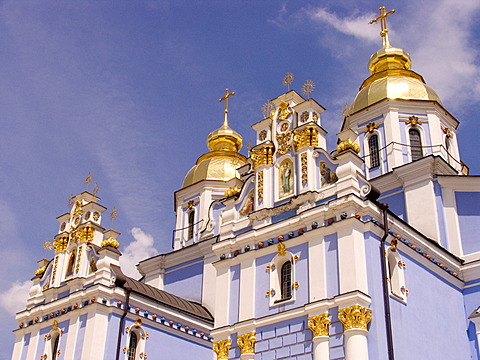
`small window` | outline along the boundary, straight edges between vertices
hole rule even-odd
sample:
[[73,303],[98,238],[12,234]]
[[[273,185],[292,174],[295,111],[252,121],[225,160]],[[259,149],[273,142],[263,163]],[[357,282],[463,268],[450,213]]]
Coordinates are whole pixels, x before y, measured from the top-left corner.
[[378,135],[375,134],[371,136],[370,137],[368,141],[370,158],[370,168],[374,168],[379,166],[380,165],[379,152]]
[[409,135],[411,151],[412,161],[418,160],[419,159],[423,157],[422,146],[420,134],[418,130],[416,129],[411,128],[410,130],[409,128]]
[[56,360],[58,355],[59,340],[60,336],[57,334],[55,338],[52,343],[52,360]]
[[281,300],[286,300],[291,298],[292,296],[292,266],[291,261],[287,261],[282,265],[281,272]]
[[195,211],[193,210],[189,213],[188,218],[188,240],[192,239],[194,235],[194,229],[195,215]]
[[136,358],[136,352],[138,341],[138,337],[136,333],[137,332],[132,331],[131,333],[130,331],[130,337],[127,355],[127,360],[135,360]]

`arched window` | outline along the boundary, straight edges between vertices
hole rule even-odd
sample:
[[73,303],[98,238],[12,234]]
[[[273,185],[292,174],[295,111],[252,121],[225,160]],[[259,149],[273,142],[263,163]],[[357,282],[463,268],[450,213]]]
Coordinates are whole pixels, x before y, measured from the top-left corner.
[[71,253],[70,257],[69,258],[67,269],[65,275],[65,277],[68,277],[73,275],[74,268],[76,257],[76,249],[74,248]]
[[128,348],[127,356],[127,360],[135,360],[136,358],[136,353],[138,341],[138,337],[135,331],[131,331],[130,334],[130,338]]
[[291,298],[292,296],[292,265],[291,261],[287,261],[282,265],[281,270],[281,300],[287,300]]
[[60,337],[58,333],[53,340],[52,343],[52,353],[51,351],[52,356],[52,360],[56,360],[58,355],[58,353],[59,341]]
[[378,136],[377,134],[373,134],[368,140],[369,149],[370,161],[370,168],[374,168],[379,166],[380,165],[379,152],[379,147]]
[[419,159],[423,156],[421,139],[420,134],[418,130],[410,127],[409,131],[409,135],[411,151],[412,161],[414,161]]
[[193,210],[191,210],[188,216],[188,240],[192,239],[194,235],[194,231],[195,215],[195,211]]

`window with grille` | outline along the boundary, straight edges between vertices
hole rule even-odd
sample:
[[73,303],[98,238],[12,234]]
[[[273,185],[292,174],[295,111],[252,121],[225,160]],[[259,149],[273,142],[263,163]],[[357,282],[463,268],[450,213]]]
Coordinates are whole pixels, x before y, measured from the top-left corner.
[[195,215],[195,211],[193,210],[189,213],[188,218],[188,240],[192,239],[194,235],[194,229]]
[[370,162],[370,167],[373,168],[377,167],[380,165],[379,152],[378,135],[374,134],[369,138],[368,142],[369,146]]
[[422,158],[423,154],[422,151],[422,147],[420,134],[418,130],[412,128],[410,129],[409,130],[409,135],[411,151],[412,161],[418,160],[418,159]]
[[281,300],[286,300],[291,298],[292,296],[292,265],[290,261],[286,261],[282,266],[281,271]]
[[128,347],[127,360],[135,360],[136,358],[136,351],[138,340],[137,334],[133,331],[130,334],[129,346]]

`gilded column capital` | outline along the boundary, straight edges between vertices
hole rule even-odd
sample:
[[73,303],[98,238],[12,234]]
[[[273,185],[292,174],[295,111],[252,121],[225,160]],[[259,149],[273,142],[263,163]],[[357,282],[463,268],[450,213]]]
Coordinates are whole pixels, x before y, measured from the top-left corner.
[[367,324],[371,321],[372,317],[372,311],[366,308],[359,305],[355,305],[338,310],[339,320],[344,324],[344,330],[359,329],[367,330]]
[[231,339],[226,339],[224,340],[215,341],[212,347],[213,351],[217,354],[217,360],[228,359],[228,352],[231,347]]
[[237,343],[241,350],[241,354],[251,354],[255,353],[255,349],[256,335],[255,331],[241,335],[238,336]]
[[313,337],[325,336],[329,336],[329,325],[331,324],[328,313],[324,313],[316,316],[312,316],[308,318],[308,326],[311,331],[312,331]]

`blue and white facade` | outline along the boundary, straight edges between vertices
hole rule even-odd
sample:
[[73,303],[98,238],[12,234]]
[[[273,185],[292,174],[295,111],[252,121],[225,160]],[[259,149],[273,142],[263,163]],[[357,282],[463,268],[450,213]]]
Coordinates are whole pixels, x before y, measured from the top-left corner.
[[271,112],[252,126],[257,139],[247,158],[240,155],[241,137],[228,127],[227,109],[223,127],[209,135],[209,152],[201,156],[175,195],[176,227],[173,252],[140,261],[141,282],[124,276],[119,268],[118,233],[100,226],[105,209],[93,194],[83,193],[73,199],[71,212],[59,217],[60,227],[55,242],[55,258],[40,262],[25,310],[16,315],[19,323],[13,359],[144,359],[149,358],[338,360],[427,359],[480,359],[480,242],[476,240],[480,229],[480,177],[468,175],[468,168],[460,159],[456,130],[459,124],[420,75],[410,70],[410,57],[403,51],[387,44],[369,59],[370,77],[366,79],[346,116],[335,151],[328,150],[321,118],[324,107],[292,90],[272,100]]

